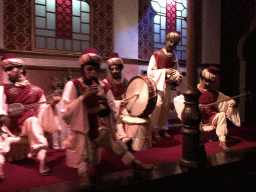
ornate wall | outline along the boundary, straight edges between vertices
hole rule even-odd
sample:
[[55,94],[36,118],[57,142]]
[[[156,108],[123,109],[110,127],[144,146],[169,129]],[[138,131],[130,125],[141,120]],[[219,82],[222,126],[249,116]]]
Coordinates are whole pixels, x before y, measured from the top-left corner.
[[152,23],[155,12],[151,6],[151,0],[139,0],[139,22],[138,49],[139,52],[138,57],[139,59],[148,60],[149,60],[151,56],[153,53],[153,36],[152,29],[153,31]]
[[[32,4],[31,0],[14,0],[10,1],[8,0],[4,0],[4,47],[11,50],[32,51],[31,45],[32,15]],[[106,57],[113,52],[113,0],[87,0],[92,6],[93,21],[92,40],[92,45],[97,49],[99,53],[102,57]]]
[[7,0],[4,0],[4,47],[8,49],[15,50],[30,51],[31,49],[31,1],[29,0],[15,0],[11,1]]

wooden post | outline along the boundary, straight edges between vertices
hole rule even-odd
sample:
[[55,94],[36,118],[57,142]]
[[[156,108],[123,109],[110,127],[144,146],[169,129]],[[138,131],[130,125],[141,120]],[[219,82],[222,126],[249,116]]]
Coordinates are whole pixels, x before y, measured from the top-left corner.
[[200,133],[199,125],[201,121],[201,116],[198,105],[198,101],[200,94],[197,88],[197,65],[201,63],[201,36],[202,6],[202,0],[188,0],[187,17],[187,61],[186,65],[187,73],[187,86],[183,93],[185,100],[185,107],[182,113],[181,117],[183,122],[182,133],[182,155],[179,161],[180,165],[187,167],[194,168],[198,167],[201,163],[204,155],[205,155],[204,148],[200,143]]

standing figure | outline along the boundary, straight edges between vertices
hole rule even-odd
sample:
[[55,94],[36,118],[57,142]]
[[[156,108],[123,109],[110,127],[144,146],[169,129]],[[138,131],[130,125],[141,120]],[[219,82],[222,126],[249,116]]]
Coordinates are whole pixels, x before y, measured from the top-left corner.
[[[179,34],[174,32],[172,32],[166,35],[165,43],[165,47],[158,51],[154,52],[150,59],[150,60],[147,72],[148,76],[152,78],[156,84],[158,94],[157,99],[157,103],[155,108],[151,115],[152,119],[153,135],[155,139],[160,139],[159,130],[166,130],[165,126],[167,122],[168,118],[171,99],[172,90],[175,90],[175,87],[179,85],[182,80],[181,76],[179,72],[179,67],[178,60],[176,56],[173,51],[181,40]],[[166,131],[164,135],[169,136]]]
[[[9,116],[7,111],[6,104],[10,106],[10,104],[19,103],[23,105],[33,104],[46,101],[43,90],[36,86],[31,84],[26,78],[26,69],[22,60],[17,58],[14,54],[8,53],[2,56],[1,63],[1,67],[6,73],[10,82],[9,84],[4,84],[0,87],[2,91],[0,93],[0,120],[2,124],[7,125],[10,131],[13,135],[22,137],[27,136],[28,138],[32,154],[36,155],[36,156],[40,163],[39,168],[39,173],[46,176],[49,172],[49,168],[45,165],[46,151],[48,144],[47,140],[44,136],[44,131],[41,124],[48,126],[50,121],[51,126],[56,127],[58,130],[58,126],[54,121],[53,111],[52,108],[56,103],[55,101],[51,102],[52,106],[47,104],[41,104],[38,108],[26,109],[22,112],[13,116]],[[36,117],[40,115],[40,120]]]
[[229,150],[229,149],[226,143],[226,136],[228,132],[227,127],[227,116],[236,126],[240,126],[240,119],[238,106],[235,100],[232,99],[218,104],[213,105],[205,107],[204,105],[223,100],[230,98],[214,88],[214,87],[218,78],[217,73],[217,69],[211,65],[209,68],[203,70],[200,76],[200,82],[198,85],[198,89],[201,93],[201,96],[199,98],[199,107],[201,111],[202,119],[202,129],[205,131],[210,131],[216,128],[216,133],[219,139],[219,146],[224,150]]
[[92,150],[100,146],[104,147],[105,150],[116,157],[121,159],[125,165],[132,165],[137,169],[153,169],[153,165],[144,164],[133,156],[128,150],[127,146],[121,141],[116,139],[115,132],[115,116],[113,112],[115,109],[114,97],[111,91],[106,84],[99,80],[98,76],[100,70],[101,58],[91,47],[90,52],[84,50],[84,54],[79,58],[79,62],[82,72],[82,77],[69,81],[65,86],[61,103],[60,104],[60,110],[65,121],[70,127],[71,133],[71,137],[69,137],[69,146],[75,150],[78,160],[78,173],[80,177],[80,183],[81,187],[88,187],[92,185],[88,174],[88,168],[92,163]]
[[129,139],[126,135],[122,121],[120,115],[124,115],[128,116],[129,115],[125,108],[125,103],[123,99],[124,99],[126,89],[128,84],[128,80],[123,77],[121,73],[124,67],[123,60],[119,57],[118,53],[114,53],[110,54],[110,59],[107,60],[107,64],[108,64],[111,75],[107,77],[102,81],[107,84],[111,90],[114,96],[115,100],[116,109],[115,110],[117,121],[117,128],[116,137],[126,143]]

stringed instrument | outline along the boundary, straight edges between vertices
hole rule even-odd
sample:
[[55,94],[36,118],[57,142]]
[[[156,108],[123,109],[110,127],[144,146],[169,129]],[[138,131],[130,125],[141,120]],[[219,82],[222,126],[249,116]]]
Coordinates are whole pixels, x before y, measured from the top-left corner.
[[247,91],[249,92],[239,94],[239,95],[234,96],[226,99],[222,100],[207,104],[201,104],[202,107],[209,107],[219,103],[234,99],[239,98],[245,96],[249,96],[250,100],[253,100],[252,95],[252,91]]
[[48,98],[52,98],[45,101],[36,103],[28,104],[16,103],[8,104],[8,107],[7,112],[9,116],[16,116],[21,114],[25,111],[27,110],[34,109],[40,105],[43,104],[50,104],[52,102],[59,102],[61,99],[61,97],[55,97],[57,96],[61,96],[62,92],[61,90],[56,90],[55,92],[48,96]]

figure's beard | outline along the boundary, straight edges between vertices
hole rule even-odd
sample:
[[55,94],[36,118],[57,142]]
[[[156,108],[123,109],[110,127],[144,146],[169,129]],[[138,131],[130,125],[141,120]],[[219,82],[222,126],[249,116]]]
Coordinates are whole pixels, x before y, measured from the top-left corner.
[[18,72],[14,75],[8,77],[10,78],[8,78],[10,82],[14,83],[18,81],[19,77]]
[[113,78],[117,80],[117,79],[121,79],[121,75],[118,73],[113,73],[112,76]]
[[173,52],[174,47],[170,46],[171,47],[166,47],[166,51],[169,53]]

